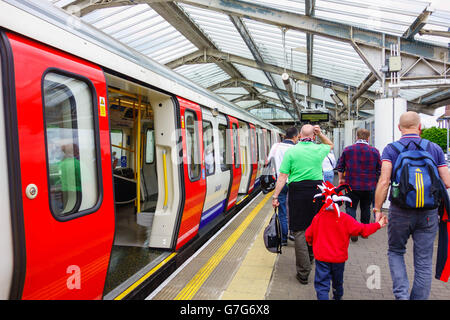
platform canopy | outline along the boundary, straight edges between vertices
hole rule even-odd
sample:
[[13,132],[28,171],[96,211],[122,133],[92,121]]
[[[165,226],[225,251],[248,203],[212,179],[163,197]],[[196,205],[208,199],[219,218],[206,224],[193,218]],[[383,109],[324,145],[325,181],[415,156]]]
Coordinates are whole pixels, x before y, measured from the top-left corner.
[[[167,1],[163,0],[47,0],[141,53],[171,68],[200,85],[231,101],[264,119],[298,122],[302,112],[329,112],[332,122],[369,117],[376,98],[393,93],[408,100],[408,109],[431,115],[436,108],[450,103],[449,63],[450,11],[445,11],[444,1],[430,2],[411,0],[216,0]],[[401,56],[401,67],[394,75],[394,81],[389,78],[392,74],[383,72],[387,66],[395,68],[393,56]]]

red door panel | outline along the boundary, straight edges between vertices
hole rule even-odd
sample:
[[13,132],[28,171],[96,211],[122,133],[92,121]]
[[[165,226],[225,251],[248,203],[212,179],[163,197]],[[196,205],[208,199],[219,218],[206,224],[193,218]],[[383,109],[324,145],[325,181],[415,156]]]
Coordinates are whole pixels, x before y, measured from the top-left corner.
[[251,162],[252,168],[252,173],[249,186],[249,190],[248,192],[249,194],[253,191],[255,183],[257,172],[258,163],[257,162],[257,158],[256,137],[256,129],[254,125],[253,124],[249,124],[250,130],[249,129],[250,143]]
[[[185,203],[176,245],[176,249],[180,248],[195,236],[198,232],[201,216],[206,194],[206,188],[205,169],[203,155],[203,148],[202,115],[200,106],[177,96],[180,105],[181,123],[183,151],[183,155],[185,190]],[[193,114],[195,121],[195,128],[197,128],[196,137],[192,137],[192,131],[186,132],[187,128],[193,129],[190,122]],[[196,149],[198,158],[194,159],[194,161],[188,160],[188,155],[193,155],[193,149]],[[191,140],[186,140],[189,139],[197,139],[194,144],[190,144]],[[188,142],[191,147],[188,151]]]
[[[97,66],[67,54],[13,34],[8,34],[14,57],[17,115],[18,123],[20,160],[26,251],[26,271],[22,299],[101,299],[103,291],[113,240],[115,219],[114,215],[110,147],[109,123],[106,112],[106,85],[102,70]],[[83,132],[91,132],[93,147],[95,173],[99,179],[85,173],[81,177],[85,183],[98,183],[97,195],[91,208],[82,209],[77,203],[89,197],[82,189],[77,191],[81,196],[74,205],[74,214],[59,218],[51,212],[50,196],[54,197],[55,190],[50,191],[51,178],[55,173],[49,171],[47,152],[46,130],[55,124],[49,123],[44,126],[43,89],[44,85],[43,78],[49,71],[69,77],[79,77],[83,83],[89,84],[87,91],[91,93],[91,119],[92,129],[77,128],[80,151],[84,143]],[[26,196],[26,188],[31,184],[36,185],[38,192],[35,198],[31,199]],[[74,145],[72,150],[73,162],[76,157]],[[57,152],[49,151],[49,159]],[[80,159],[80,167],[85,167]],[[58,103],[52,100],[48,103]],[[57,129],[64,131],[65,127]]]
[[[230,145],[231,149],[230,150],[232,157],[232,176],[231,189],[229,195],[227,209],[228,210],[235,205],[238,195],[241,178],[242,172],[242,167],[240,163],[241,155],[240,157],[239,134],[239,124],[237,119],[227,115],[228,119],[229,129],[231,133]],[[234,154],[236,149],[237,155]],[[236,142],[237,146],[234,146]]]

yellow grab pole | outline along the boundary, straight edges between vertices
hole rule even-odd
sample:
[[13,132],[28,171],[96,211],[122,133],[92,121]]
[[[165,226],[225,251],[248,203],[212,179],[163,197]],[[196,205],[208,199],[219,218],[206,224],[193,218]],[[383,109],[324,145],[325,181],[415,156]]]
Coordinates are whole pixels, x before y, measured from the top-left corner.
[[164,179],[164,199],[163,208],[165,208],[167,207],[168,197],[168,189],[167,170],[167,166],[166,155],[167,151],[165,150],[163,150],[163,161]]
[[140,159],[141,153],[140,141],[141,139],[141,97],[139,94],[138,99],[139,108],[138,106],[137,128],[137,138],[135,150],[136,150],[136,156],[137,184],[137,198],[136,196],[137,202],[137,213],[140,213],[140,177],[141,173],[140,169],[141,163]]

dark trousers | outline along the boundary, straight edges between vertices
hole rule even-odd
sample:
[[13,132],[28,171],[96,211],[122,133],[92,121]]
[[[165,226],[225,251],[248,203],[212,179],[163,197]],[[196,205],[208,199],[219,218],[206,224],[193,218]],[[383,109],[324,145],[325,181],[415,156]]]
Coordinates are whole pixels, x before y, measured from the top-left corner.
[[341,263],[334,263],[324,262],[316,260],[315,277],[314,284],[318,300],[329,300],[330,280],[332,284],[333,294],[333,300],[340,300],[343,295],[343,278],[344,272],[345,262]]
[[370,207],[373,201],[374,195],[374,191],[353,190],[346,195],[352,200],[352,204],[346,202],[346,213],[350,215],[356,219],[356,212],[358,204],[360,205],[361,217],[361,221],[359,222],[366,224],[370,223]]

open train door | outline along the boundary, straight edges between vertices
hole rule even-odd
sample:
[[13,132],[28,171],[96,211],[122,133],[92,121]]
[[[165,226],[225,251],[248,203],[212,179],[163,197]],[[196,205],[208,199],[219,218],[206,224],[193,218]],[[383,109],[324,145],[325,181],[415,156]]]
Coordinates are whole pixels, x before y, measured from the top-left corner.
[[239,136],[239,123],[237,119],[231,116],[227,116],[229,126],[228,130],[230,138],[230,149],[229,149],[231,156],[232,163],[230,165],[232,169],[232,178],[230,184],[230,189],[228,199],[227,210],[234,206],[237,200],[242,173],[241,163]]
[[15,150],[20,168],[20,183],[17,187],[17,201],[22,201],[24,233],[22,237],[22,250],[26,257],[17,268],[21,274],[23,286],[15,298],[32,299],[101,299],[103,292],[114,234],[114,216],[109,124],[107,116],[106,86],[103,71],[97,66],[65,53],[14,34],[6,34],[12,55],[13,71],[11,78],[17,94],[15,99],[17,118],[18,143]]
[[250,194],[253,190],[255,186],[255,183],[258,169],[257,148],[257,144],[256,129],[254,125],[250,123],[249,125],[250,127],[249,133],[250,139],[250,149],[251,159],[252,173],[249,185],[248,193]]

